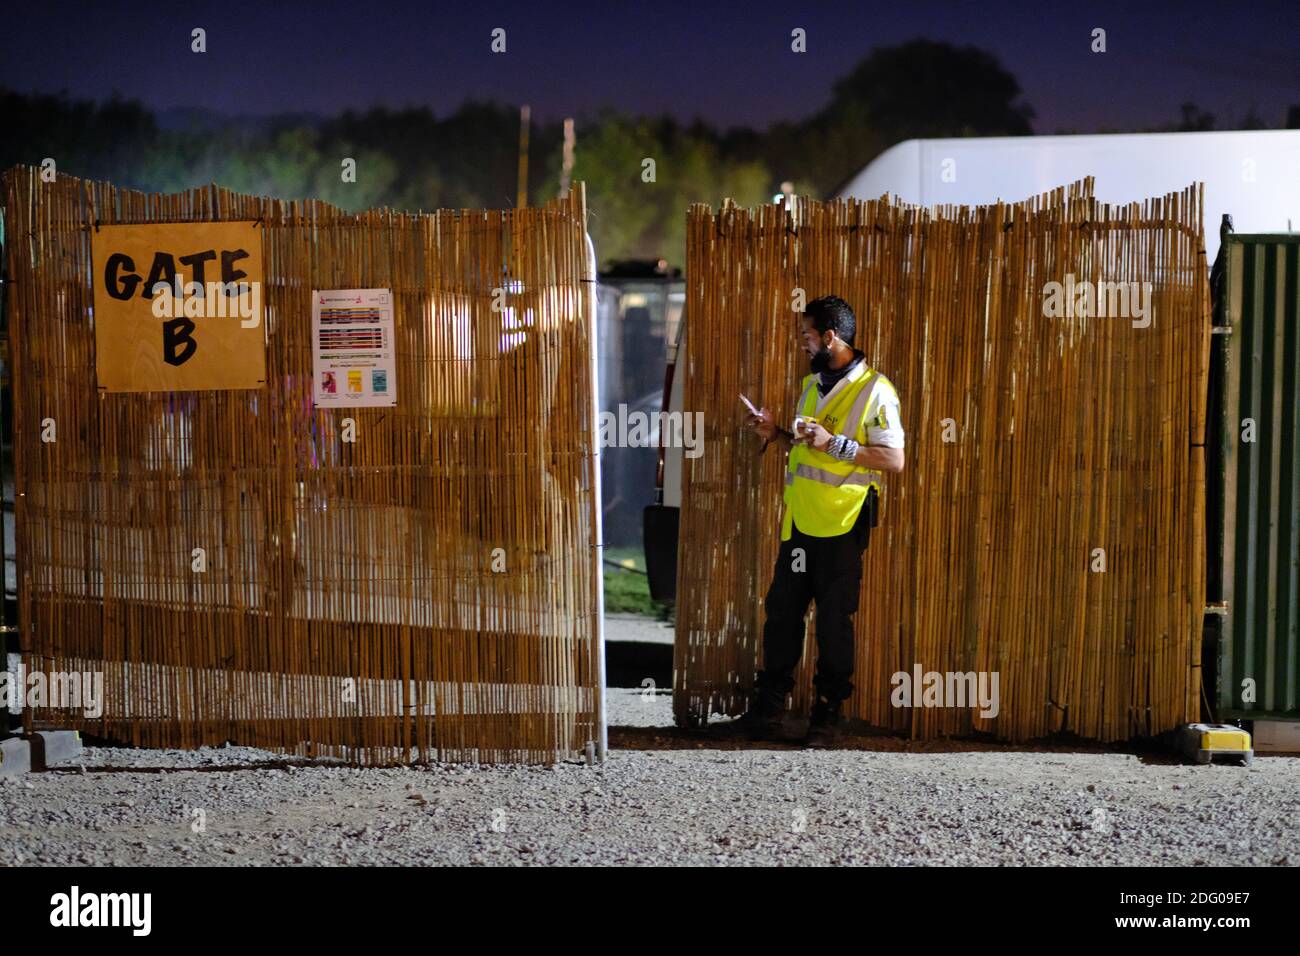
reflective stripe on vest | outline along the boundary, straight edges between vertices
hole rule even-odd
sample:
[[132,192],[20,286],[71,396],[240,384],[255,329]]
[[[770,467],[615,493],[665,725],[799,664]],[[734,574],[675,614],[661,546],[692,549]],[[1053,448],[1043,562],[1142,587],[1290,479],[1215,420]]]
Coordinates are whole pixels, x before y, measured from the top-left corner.
[[[813,381],[807,386],[801,395],[796,407],[798,414],[802,416],[807,414],[805,408],[809,394],[816,389],[816,378],[814,377]],[[815,407],[815,398],[814,400],[814,409]]]
[[877,471],[855,471],[845,475],[832,472],[806,464],[798,464],[794,470],[786,472],[786,485],[792,485],[796,476],[836,487],[844,485],[868,485],[875,484],[879,485],[882,480],[882,473]]
[[879,374],[873,370],[868,377],[867,382],[858,393],[845,421],[855,423],[852,431],[841,432],[851,439],[856,434],[858,427],[864,425],[863,419],[865,417],[870,398]]

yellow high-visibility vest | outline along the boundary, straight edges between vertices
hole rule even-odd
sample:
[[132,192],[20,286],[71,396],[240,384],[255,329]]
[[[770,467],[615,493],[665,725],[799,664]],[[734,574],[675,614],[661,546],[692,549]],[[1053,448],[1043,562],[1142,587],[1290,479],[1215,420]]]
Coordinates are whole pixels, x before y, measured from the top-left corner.
[[[883,477],[879,471],[864,469],[801,444],[793,447],[788,457],[783,498],[785,504],[781,540],[790,540],[793,523],[805,534],[815,537],[828,537],[850,532],[872,487],[880,489]],[[863,361],[847,373],[825,397],[820,396],[817,387],[819,377],[816,373],[805,376],[797,414],[817,421],[832,434],[843,434],[865,446],[868,442],[866,415],[873,388],[883,377]]]

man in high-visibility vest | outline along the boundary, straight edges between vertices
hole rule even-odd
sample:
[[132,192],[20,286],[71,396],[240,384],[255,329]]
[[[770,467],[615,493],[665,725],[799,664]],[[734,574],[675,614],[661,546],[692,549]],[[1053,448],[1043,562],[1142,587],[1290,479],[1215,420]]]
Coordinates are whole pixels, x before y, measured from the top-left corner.
[[748,423],[766,443],[774,442],[789,451],[784,480],[784,508],[780,549],[771,586],[765,599],[764,660],[750,707],[740,724],[756,739],[779,737],[804,640],[804,617],[811,601],[816,601],[817,668],[814,681],[816,697],[806,743],[812,746],[825,744],[839,735],[842,703],[852,694],[855,649],[853,615],[858,609],[864,551],[876,519],[883,472],[900,472],[904,465],[904,439],[898,395],[889,380],[868,365],[862,352],[853,347],[857,323],[852,309],[842,298],[827,296],[809,303],[800,320],[801,345],[811,360],[812,373],[803,379],[793,432],[781,428],[765,406]]

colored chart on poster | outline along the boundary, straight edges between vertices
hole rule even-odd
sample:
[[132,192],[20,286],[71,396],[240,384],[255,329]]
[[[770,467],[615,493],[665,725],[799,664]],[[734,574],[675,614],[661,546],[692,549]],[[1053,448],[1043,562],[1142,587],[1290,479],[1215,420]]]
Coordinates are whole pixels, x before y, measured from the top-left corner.
[[315,290],[312,294],[313,364],[313,393],[315,407],[369,407],[392,406],[396,404],[393,295],[389,289],[354,289],[350,290]]

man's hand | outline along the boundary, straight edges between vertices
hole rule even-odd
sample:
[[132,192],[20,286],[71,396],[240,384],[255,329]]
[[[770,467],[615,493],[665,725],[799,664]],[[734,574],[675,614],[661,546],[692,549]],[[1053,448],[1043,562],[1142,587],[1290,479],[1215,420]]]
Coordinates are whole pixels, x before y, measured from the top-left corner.
[[797,443],[810,445],[815,451],[826,452],[833,435],[819,423],[811,419],[805,419],[802,423],[799,433],[794,437]]
[[[902,472],[904,465],[904,449],[881,446],[861,445],[854,459],[854,465],[861,468],[891,472]],[[808,445],[820,452],[826,452],[834,436],[819,423],[811,419],[804,419],[798,433],[793,436],[793,443]]]
[[748,425],[766,442],[771,442],[777,435],[778,429],[774,417],[768,408],[764,407],[759,410],[758,415],[748,415]]

